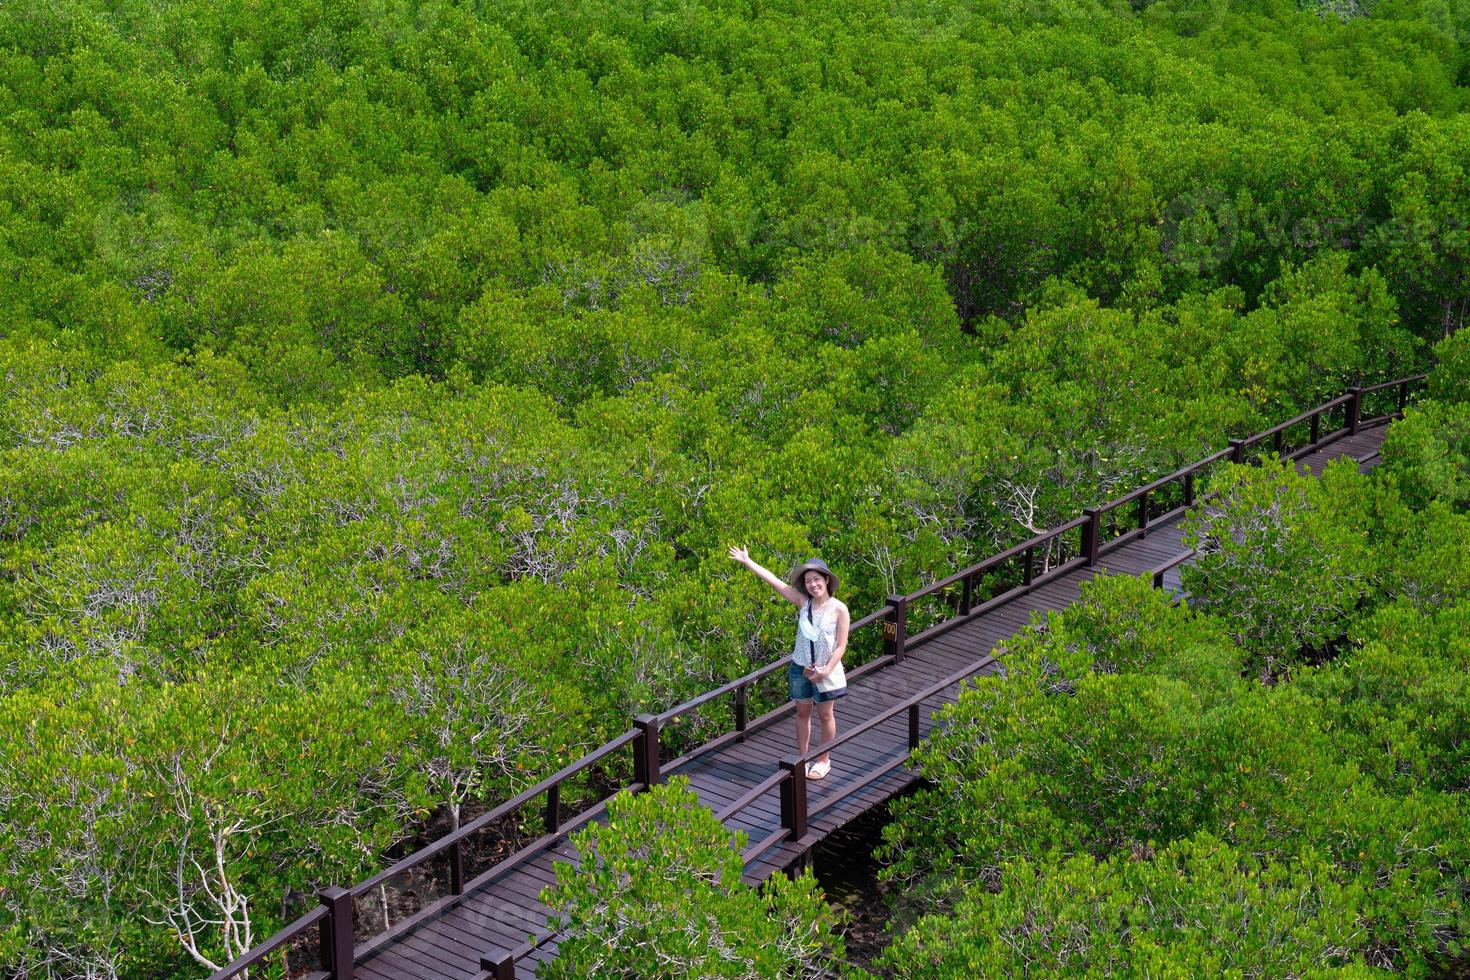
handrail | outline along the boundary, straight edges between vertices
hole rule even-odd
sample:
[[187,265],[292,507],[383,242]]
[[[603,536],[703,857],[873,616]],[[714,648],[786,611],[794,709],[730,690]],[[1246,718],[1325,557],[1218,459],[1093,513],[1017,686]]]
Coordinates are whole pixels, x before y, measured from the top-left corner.
[[907,597],[910,602],[941,590],[991,568],[1084,525],[1087,521],[1087,517],[1081,517],[1042,532],[1023,542],[987,558],[963,570],[921,588]]
[[736,813],[742,811],[757,799],[786,779],[788,774],[782,769],[778,769],[774,774],[761,782],[721,810],[716,817],[722,824]]
[[473,835],[488,825],[506,817],[528,802],[631,742],[641,733],[635,729],[631,729],[577,760],[452,832],[423,847],[348,890],[354,898],[360,897],[393,877],[417,866]]
[[[741,860],[747,864],[757,856],[776,844],[786,839],[789,834],[788,828],[782,826],[754,844],[747,846],[741,853]],[[787,778],[787,774],[782,772],[783,780]],[[783,781],[783,787],[788,784]]]
[[553,931],[547,930],[527,940],[510,950],[499,947],[493,947],[482,954],[480,964],[481,973],[476,975],[472,980],[515,980],[515,962],[525,958],[557,934]]
[[849,629],[851,633],[883,618],[893,611],[892,605],[886,605],[881,608],[851,623]]
[[1216,452],[1178,469],[1171,473],[1103,504],[1097,509],[1104,512],[1110,511],[1134,502],[1140,497],[1193,474],[1210,465],[1230,458],[1235,450],[1228,448]]
[[213,978],[233,976],[259,964],[298,935],[322,921],[327,915],[327,906],[317,905],[261,944],[246,952],[213,974]]
[[[922,702],[998,661],[999,648],[826,742],[781,760],[778,771],[723,808],[717,816],[723,823],[777,786],[781,791],[781,828],[756,844],[746,848],[742,856],[747,862],[779,842],[804,836],[810,818],[903,764],[903,758],[892,759],[845,790],[844,796],[831,798],[814,808],[807,805],[805,764],[907,712],[909,749],[916,749],[919,738],[919,708]],[[1212,454],[1098,508],[1089,509],[1086,516],[1038,536],[905,597],[899,597],[899,606],[957,583],[1073,528],[1088,525],[1090,564],[1103,549],[1097,538],[1101,514],[1137,500],[1147,501],[1148,494],[1176,480],[1190,477],[1205,467],[1229,458],[1241,462],[1241,448],[1248,440],[1233,440],[1231,448]],[[1358,388],[1253,437],[1249,442],[1260,442],[1305,421],[1312,421],[1313,448],[1357,430],[1363,390]],[[1196,550],[1185,550],[1176,553],[1147,572],[1153,586],[1161,589],[1166,573],[1196,556]],[[1347,428],[1323,434],[1320,426],[1321,416],[1345,404],[1350,410]],[[1399,385],[1401,394],[1416,378],[1407,378],[1380,386],[1385,388]],[[1147,531],[1147,512],[1141,508],[1141,527],[1127,536]],[[1012,589],[1004,595],[1007,600],[1021,589]],[[1123,537],[1108,546],[1122,544]]]
[[1195,548],[1179,552],[1162,562],[1154,566],[1148,573],[1154,588],[1162,588],[1165,575],[1174,568],[1183,564],[1199,554]]
[[1361,394],[1369,394],[1388,389],[1427,381],[1428,373],[1418,373],[1389,381],[1377,383],[1373,385],[1361,387],[1357,389]]
[[1377,422],[1401,416],[1408,402],[1409,390],[1410,385],[1421,384],[1427,380],[1427,374],[1419,374],[1362,388],[1356,389],[1355,393],[1359,401],[1359,416],[1361,416],[1361,404],[1364,397],[1392,388],[1398,388],[1395,409],[1389,413],[1360,420],[1362,422]]
[[[917,708],[923,701],[964,680],[998,660],[996,653],[990,653],[970,663],[901,702],[826,742],[810,747],[807,751],[782,759],[778,771],[726,807],[718,816],[722,823],[777,785],[782,790],[782,825],[757,844],[747,847],[742,853],[742,859],[747,862],[783,840],[801,838],[805,833],[808,817],[836,802],[828,801],[814,811],[807,807],[805,766],[811,760],[869,732],[905,712],[910,713],[910,749],[915,748],[917,741]],[[890,770],[902,764],[900,759],[889,766]]]
[[[1243,461],[1243,449],[1275,436],[1280,452],[1282,432],[1310,420],[1313,435],[1307,446],[1292,453],[1295,457],[1358,430],[1362,424],[1392,418],[1404,410],[1410,387],[1427,380],[1423,373],[1360,387],[1207,456],[1070,520],[906,595],[889,596],[884,606],[852,623],[851,631],[882,621],[884,651],[878,658],[848,673],[850,677],[903,662],[907,645],[1017,597],[1061,571],[1082,564],[1095,565],[1100,555],[1147,531],[1150,521],[1166,519],[1148,515],[1148,496],[1177,480],[1186,480],[1185,504],[1167,513],[1174,513],[1192,504],[1192,477],[1206,467],[1225,460]],[[349,889],[325,889],[321,904],[214,974],[210,980],[228,980],[320,924],[323,963],[355,959],[350,899],[363,896],[386,881],[448,851],[451,857],[451,894],[441,902],[455,902],[478,883],[494,879],[532,849],[542,849],[605,810],[606,798],[564,825],[560,818],[560,784],[631,743],[634,747],[634,781],[616,792],[637,791],[660,781],[659,729],[670,720],[732,693],[736,696],[736,727],[670,763],[677,765],[746,733],[746,692],[750,686],[779,671],[787,663],[784,657],[656,715],[639,715],[637,725],[454,831],[407,856]],[[462,841],[542,795],[547,797],[547,834],[465,885],[459,859]],[[926,691],[797,758],[803,761],[868,731],[905,710],[910,711],[911,741],[916,735],[918,702],[982,668],[996,658],[988,656],[930,687]],[[958,584],[966,586],[959,614],[912,637],[907,632],[908,605]],[[1025,556],[1025,581],[971,609],[970,600],[975,578],[1007,561]],[[782,769],[720,813],[724,820],[776,786],[782,787],[784,811],[788,792],[801,800],[802,824],[805,820],[804,787],[798,794],[794,784],[804,783],[804,767],[786,768],[794,760],[786,759]],[[1041,575],[1032,575],[1035,550],[1077,529],[1082,529],[1081,553]],[[1105,543],[1101,539],[1103,516],[1135,502],[1139,503],[1139,526]],[[1399,391],[1398,412],[1362,420],[1363,396],[1393,388]],[[1320,430],[1322,416],[1346,405],[1347,426],[1324,434]],[[323,974],[336,980],[351,977],[352,963],[347,961]],[[1156,584],[1167,570],[1188,559],[1187,552],[1154,569]],[[782,713],[779,707],[756,720],[759,725]],[[759,852],[781,837],[774,837],[747,851]],[[395,928],[367,942],[370,947],[384,940]]]
[[[1166,520],[1193,504],[1193,474],[1208,466],[1228,458],[1237,463],[1245,462],[1245,450],[1274,437],[1276,452],[1290,459],[1299,458],[1345,436],[1356,433],[1363,424],[1383,421],[1399,415],[1407,401],[1409,387],[1426,380],[1427,374],[1416,374],[1366,387],[1357,387],[1262,431],[1241,439],[1232,439],[1230,448],[1213,453],[1168,475],[1095,508],[1099,523],[1091,549],[1092,554],[1100,554],[1145,534],[1151,522]],[[1130,503],[1139,503],[1138,524],[1134,529],[1106,543],[1099,541],[1102,517]],[[1151,493],[1179,479],[1185,479],[1184,503],[1163,514],[1152,515],[1147,512],[1148,499]],[[1399,389],[1398,411],[1369,419],[1362,419],[1363,395],[1391,388]],[[1286,452],[1283,436],[1286,430],[1304,423],[1311,423],[1310,436],[1306,444],[1290,452]],[[1340,408],[1347,408],[1344,427],[1322,432],[1322,418]]]
[[[1206,456],[1171,473],[1113,499],[1096,509],[1106,512],[1134,502],[1138,499],[1213,464],[1229,458],[1235,453],[1233,446]],[[1302,423],[1322,416],[1335,409],[1348,404],[1354,399],[1350,391],[1276,425],[1238,441],[1245,446],[1251,446]],[[1388,382],[1385,387],[1393,387],[1401,381]]]
[[663,712],[655,716],[661,724],[674,718],[688,713],[719,697],[755,683],[787,666],[789,658],[783,657],[766,665]]
[[1348,393],[1324,403],[1316,408],[1302,413],[1288,420],[1271,427],[1247,439],[1248,444],[1258,442],[1314,417],[1323,415],[1336,408],[1350,403],[1353,397],[1352,393]]

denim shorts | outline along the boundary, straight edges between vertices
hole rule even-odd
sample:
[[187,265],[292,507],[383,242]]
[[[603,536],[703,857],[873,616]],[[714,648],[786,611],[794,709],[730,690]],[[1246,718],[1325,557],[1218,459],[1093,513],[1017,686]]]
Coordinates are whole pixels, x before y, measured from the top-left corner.
[[844,696],[847,692],[845,687],[828,692],[824,692],[817,689],[814,683],[805,676],[803,667],[793,663],[789,666],[788,675],[790,695],[791,700],[810,700],[816,703],[824,703]]

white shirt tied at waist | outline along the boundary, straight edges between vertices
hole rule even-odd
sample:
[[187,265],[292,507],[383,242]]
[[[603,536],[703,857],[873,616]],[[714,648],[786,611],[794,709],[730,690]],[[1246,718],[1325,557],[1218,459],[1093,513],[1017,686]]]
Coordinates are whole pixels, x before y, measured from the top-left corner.
[[[824,667],[835,647],[838,608],[842,606],[841,601],[832,598],[820,608],[813,608],[809,600],[797,613],[797,633],[791,660],[799,667]],[[808,621],[808,611],[812,615]]]

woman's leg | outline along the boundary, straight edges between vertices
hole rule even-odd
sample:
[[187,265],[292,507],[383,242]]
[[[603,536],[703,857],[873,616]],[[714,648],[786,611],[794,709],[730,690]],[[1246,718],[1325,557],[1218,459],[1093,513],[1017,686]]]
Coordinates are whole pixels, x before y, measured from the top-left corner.
[[[835,718],[835,701],[826,701],[817,705],[817,712],[820,725],[820,742],[825,743],[835,738],[837,734],[837,728]],[[817,761],[822,762],[830,762],[828,753],[824,753]]]
[[810,736],[810,722],[812,711],[812,701],[808,699],[796,700],[795,728],[797,751],[798,755],[803,755],[808,751]]

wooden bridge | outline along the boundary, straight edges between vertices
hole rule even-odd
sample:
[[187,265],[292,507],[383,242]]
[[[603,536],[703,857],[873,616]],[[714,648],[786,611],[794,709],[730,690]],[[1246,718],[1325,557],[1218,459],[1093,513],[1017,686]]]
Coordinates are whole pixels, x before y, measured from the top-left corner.
[[[605,813],[606,800],[564,820],[561,785],[627,749],[633,754],[633,781],[617,791],[634,793],[674,773],[688,777],[692,787],[728,828],[746,832],[745,877],[751,884],[804,861],[821,838],[920,778],[908,765],[909,753],[929,731],[932,713],[954,697],[965,678],[998,670],[998,645],[1031,621],[1033,613],[1064,608],[1078,597],[1081,584],[1099,573],[1148,574],[1156,587],[1178,590],[1178,568],[1194,556],[1182,543],[1179,520],[1196,501],[1195,484],[1216,467],[1280,455],[1318,473],[1330,460],[1346,455],[1371,468],[1388,421],[1399,416],[1423,374],[1355,390],[1095,508],[1077,518],[908,595],[891,596],[884,607],[852,623],[852,637],[871,636],[877,655],[849,672],[849,694],[839,704],[840,735],[800,757],[792,752],[789,702],[754,719],[747,718],[750,692],[765,678],[785,676],[785,658],[657,715],[640,715],[628,731],[547,779],[353,888],[326,888],[312,911],[214,975],[213,980],[237,977],[253,966],[281,964],[287,949],[310,949],[309,980],[438,980],[443,977],[500,980],[533,975],[536,965],[555,956],[556,938],[538,894],[554,880],[553,863],[576,859],[567,835]],[[354,902],[362,909],[382,886],[432,862],[448,864],[446,894],[374,936],[355,929]],[[544,807],[545,834],[466,881],[465,854],[469,842],[538,803]],[[730,700],[731,730],[676,758],[665,760],[661,736],[674,722]],[[805,763],[830,747],[833,771],[820,782],[805,778]]]

